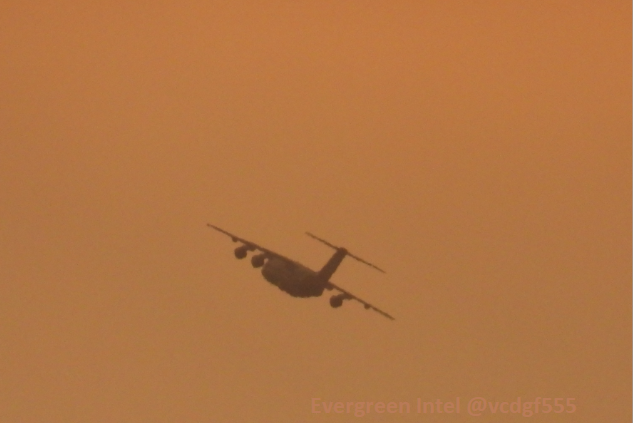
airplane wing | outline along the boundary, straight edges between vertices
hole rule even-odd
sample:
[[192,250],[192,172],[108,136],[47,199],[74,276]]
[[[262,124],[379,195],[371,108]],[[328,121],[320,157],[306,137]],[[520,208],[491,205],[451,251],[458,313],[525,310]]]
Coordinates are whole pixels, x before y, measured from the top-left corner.
[[328,284],[331,288],[335,289],[345,295],[345,299],[352,299],[357,301],[361,303],[367,309],[371,309],[392,320],[395,320],[395,318],[387,313],[370,304],[356,296],[345,290],[339,287],[331,282],[328,282]]
[[284,260],[288,262],[294,263],[294,261],[277,253],[273,252],[273,251],[260,246],[252,242],[239,237],[211,224],[207,224],[207,226],[227,235],[235,242],[240,242],[249,247],[253,250],[258,250],[267,254],[272,257],[276,257]]

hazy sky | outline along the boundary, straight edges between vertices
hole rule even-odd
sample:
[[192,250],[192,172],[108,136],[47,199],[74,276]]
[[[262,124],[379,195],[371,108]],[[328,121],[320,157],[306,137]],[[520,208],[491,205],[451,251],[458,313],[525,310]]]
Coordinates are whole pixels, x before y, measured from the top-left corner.
[[[513,421],[524,417],[484,411],[482,417],[469,416],[466,403],[477,396],[492,402],[533,401],[537,398],[575,398],[576,413],[532,415],[533,422],[631,422],[631,1],[439,1],[4,2],[0,21],[0,422],[182,422]],[[236,261],[228,238],[206,227],[208,221],[314,268],[322,266],[333,251],[302,234],[312,232],[387,270],[386,276],[352,260],[344,261],[332,280],[397,317],[392,322],[351,302],[334,311],[326,298],[295,299],[267,283],[248,261]],[[411,414],[311,413],[312,398],[325,402],[410,402]],[[415,401],[453,401],[460,397],[460,414],[416,414]]]

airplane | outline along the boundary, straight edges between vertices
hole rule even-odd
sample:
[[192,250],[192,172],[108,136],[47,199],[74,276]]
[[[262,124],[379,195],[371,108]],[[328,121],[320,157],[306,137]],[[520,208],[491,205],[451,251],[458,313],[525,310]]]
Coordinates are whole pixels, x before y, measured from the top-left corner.
[[218,227],[208,223],[207,226],[216,230],[230,237],[233,241],[243,243],[233,251],[236,259],[244,259],[250,251],[259,251],[260,253],[252,256],[251,263],[254,268],[262,268],[261,273],[266,280],[288,294],[294,297],[320,297],[325,290],[335,290],[340,292],[330,298],[330,307],[337,308],[342,306],[344,300],[354,300],[363,304],[364,308],[373,310],[390,319],[395,320],[392,316],[336,285],[329,280],[346,256],[353,258],[385,274],[385,271],[370,263],[350,253],[347,249],[335,246],[328,242],[308,232],[305,234],[336,250],[332,256],[320,271],[315,271],[299,263],[228,232]]

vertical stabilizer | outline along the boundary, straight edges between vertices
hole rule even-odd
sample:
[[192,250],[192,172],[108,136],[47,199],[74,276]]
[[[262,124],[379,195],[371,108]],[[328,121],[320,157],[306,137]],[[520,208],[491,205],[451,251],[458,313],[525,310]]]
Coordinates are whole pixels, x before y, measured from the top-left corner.
[[307,235],[315,239],[336,250],[334,254],[318,273],[319,279],[324,281],[328,281],[345,257],[348,256],[369,266],[383,273],[386,273],[382,269],[350,253],[344,248],[335,246],[327,241],[316,236],[306,231]]
[[328,281],[337,269],[340,264],[348,253],[346,249],[342,248],[337,248],[337,250],[334,254],[323,267],[318,273],[319,280],[326,282]]

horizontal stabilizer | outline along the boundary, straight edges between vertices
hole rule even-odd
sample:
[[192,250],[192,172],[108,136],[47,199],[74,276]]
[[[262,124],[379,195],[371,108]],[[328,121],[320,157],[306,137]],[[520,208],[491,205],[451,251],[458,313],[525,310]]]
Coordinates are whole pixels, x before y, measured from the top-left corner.
[[375,265],[370,263],[365,260],[350,253],[345,249],[341,247],[338,247],[319,237],[309,232],[306,232],[307,235],[315,239],[336,250],[341,251],[345,251],[346,255],[381,272],[386,273],[385,271]]

